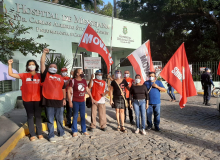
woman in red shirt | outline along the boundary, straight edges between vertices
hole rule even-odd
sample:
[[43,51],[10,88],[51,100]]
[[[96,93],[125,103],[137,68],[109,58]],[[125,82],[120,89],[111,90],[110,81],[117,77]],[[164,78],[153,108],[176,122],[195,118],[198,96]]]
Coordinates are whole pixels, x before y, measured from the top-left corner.
[[[41,94],[41,86],[40,88],[41,82],[41,78],[40,73],[37,73],[39,69],[39,65],[37,64],[35,60],[28,60],[26,64],[26,71],[29,73],[23,73],[17,74],[13,73],[12,68],[13,59],[9,59],[11,60],[8,60],[9,67],[8,68],[8,72],[9,76],[22,80],[22,87],[21,85],[22,97],[23,103],[26,110],[27,115],[28,119],[28,126],[30,134],[30,141],[36,141],[35,137],[37,133],[39,139],[43,139],[42,133],[41,116],[41,110],[42,110],[40,106]],[[34,116],[36,120],[36,133],[35,135],[34,120]]]
[[[73,137],[76,137],[77,135],[78,130],[77,129],[77,124],[78,112],[80,112],[81,122],[82,133],[85,135],[90,135],[86,132],[86,128],[85,111],[85,93],[87,92],[91,98],[91,93],[89,88],[88,87],[85,79],[82,78],[84,78],[84,74],[82,70],[83,69],[76,69],[74,72],[74,78],[71,83],[71,85],[72,86],[68,87],[68,93],[69,107],[73,108],[73,122],[72,127]],[[92,97],[92,103],[93,102],[95,102],[93,99]]]

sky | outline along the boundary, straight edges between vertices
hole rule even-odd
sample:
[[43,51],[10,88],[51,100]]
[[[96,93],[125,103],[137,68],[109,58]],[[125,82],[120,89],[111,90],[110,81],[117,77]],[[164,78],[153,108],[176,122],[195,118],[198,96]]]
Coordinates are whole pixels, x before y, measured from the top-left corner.
[[105,3],[105,5],[108,4],[109,1],[113,6],[113,0],[103,0]]

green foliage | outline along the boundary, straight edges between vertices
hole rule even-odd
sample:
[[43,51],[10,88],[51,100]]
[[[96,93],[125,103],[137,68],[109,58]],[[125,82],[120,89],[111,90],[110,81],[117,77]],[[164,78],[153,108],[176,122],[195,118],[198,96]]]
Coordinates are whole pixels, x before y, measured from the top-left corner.
[[175,52],[180,45],[185,42],[186,51],[187,55],[189,61],[215,61],[220,59],[220,0],[211,0],[207,1],[197,0],[167,0],[159,1],[151,0],[131,1],[127,0],[119,2],[119,5],[121,8],[120,18],[141,23],[148,22],[148,26],[142,26],[142,32],[143,42],[150,39],[151,43],[151,47],[152,59],[155,61],[159,60],[160,61],[167,62]]
[[55,57],[52,53],[49,59],[47,56],[46,59],[45,63],[47,67],[51,64],[53,63],[57,65],[57,74],[60,74],[61,73],[61,69],[64,67],[66,67],[68,70],[68,66],[69,66],[71,62],[70,60],[65,58],[66,57],[62,55],[59,57]]
[[35,39],[31,37],[32,38],[24,38],[23,35],[28,34],[29,34],[29,30],[33,28],[29,27],[26,27],[18,22],[20,21],[16,21],[11,17],[14,16],[19,16],[19,14],[13,12],[15,11],[11,10],[10,9],[10,13],[8,13],[5,6],[4,5],[5,11],[4,13],[0,15],[0,60],[5,63],[6,63],[8,59],[12,58],[14,55],[14,51],[20,51],[25,57],[27,54],[31,54],[34,56],[41,53],[43,49],[44,48],[49,46],[45,43],[38,43],[34,40],[44,37],[41,35],[37,35],[39,36]]

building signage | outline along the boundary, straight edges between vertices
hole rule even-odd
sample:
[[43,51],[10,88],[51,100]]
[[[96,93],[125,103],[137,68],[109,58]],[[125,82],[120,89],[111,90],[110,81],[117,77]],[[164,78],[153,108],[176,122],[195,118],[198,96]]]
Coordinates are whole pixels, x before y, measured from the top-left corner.
[[101,69],[101,57],[84,57],[84,69]]
[[122,43],[127,43],[129,44],[135,41],[130,37],[125,35],[129,32],[128,31],[128,29],[125,25],[123,28],[123,33],[124,35],[121,35],[121,34],[117,37],[117,41],[118,40]]

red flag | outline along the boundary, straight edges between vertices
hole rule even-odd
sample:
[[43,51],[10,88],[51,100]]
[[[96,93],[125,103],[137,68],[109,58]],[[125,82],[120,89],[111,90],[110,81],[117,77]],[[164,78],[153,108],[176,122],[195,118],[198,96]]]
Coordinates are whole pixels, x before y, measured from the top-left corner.
[[218,71],[217,69],[217,74],[220,75],[220,62],[219,60]]
[[141,83],[143,83],[147,80],[149,75],[147,74],[151,71],[154,71],[154,69],[151,56],[150,46],[150,42],[149,40],[146,42],[137,49],[134,51],[127,57],[132,65],[136,73],[141,75]]
[[107,67],[107,71],[109,74],[110,67],[113,63],[112,57],[111,56],[107,48],[100,37],[99,36],[93,29],[89,24],[88,24],[81,38],[79,45],[79,47],[85,48],[86,50],[91,52],[95,52],[101,55],[106,63]]
[[187,97],[189,97],[197,95],[197,93],[192,76],[190,70],[187,59],[185,50],[184,43],[178,48],[178,49],[175,53],[171,58],[164,68],[160,74],[177,92],[181,95],[181,99],[179,104],[180,106],[180,108],[184,108],[187,101]]

